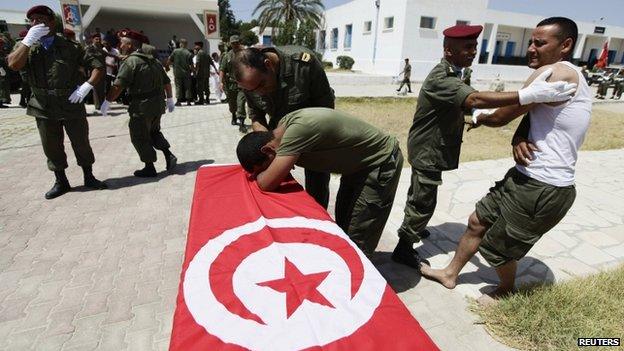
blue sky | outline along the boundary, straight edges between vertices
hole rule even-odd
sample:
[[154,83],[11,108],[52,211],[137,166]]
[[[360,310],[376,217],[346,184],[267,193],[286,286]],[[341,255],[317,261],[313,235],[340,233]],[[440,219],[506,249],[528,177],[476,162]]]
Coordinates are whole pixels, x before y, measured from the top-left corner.
[[[620,26],[624,27],[624,0],[521,0],[490,0],[489,8],[495,9],[520,12],[544,16],[565,16],[578,21],[601,23]],[[0,0],[0,8],[7,9],[25,10],[36,4],[45,4],[59,12],[59,0]],[[251,0],[230,0],[236,19],[249,20],[258,1]],[[325,7],[329,8],[349,2],[349,0],[324,0]],[[380,0],[383,2],[388,0]]]

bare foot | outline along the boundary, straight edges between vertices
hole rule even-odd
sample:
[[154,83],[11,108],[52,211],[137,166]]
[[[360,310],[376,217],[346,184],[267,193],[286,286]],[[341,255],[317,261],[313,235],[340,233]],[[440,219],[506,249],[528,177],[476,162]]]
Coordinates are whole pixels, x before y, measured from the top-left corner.
[[449,289],[453,289],[456,285],[456,277],[451,274],[446,273],[445,270],[436,269],[432,269],[428,264],[421,263],[420,270],[421,273],[425,278],[436,281],[443,285],[445,287]]
[[491,292],[483,294],[477,299],[477,303],[482,307],[489,307],[498,304],[500,298],[510,295],[514,291],[507,289],[503,289],[497,288]]

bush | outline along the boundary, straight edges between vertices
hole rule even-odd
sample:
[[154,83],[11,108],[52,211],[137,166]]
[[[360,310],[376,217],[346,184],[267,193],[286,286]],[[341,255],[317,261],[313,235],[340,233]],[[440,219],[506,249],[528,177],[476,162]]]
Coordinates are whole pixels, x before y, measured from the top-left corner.
[[333,63],[329,61],[322,61],[322,65],[324,69],[329,69],[333,68]]
[[348,56],[338,56],[337,59],[337,65],[338,63],[339,68],[349,70],[351,69],[354,63],[354,59]]

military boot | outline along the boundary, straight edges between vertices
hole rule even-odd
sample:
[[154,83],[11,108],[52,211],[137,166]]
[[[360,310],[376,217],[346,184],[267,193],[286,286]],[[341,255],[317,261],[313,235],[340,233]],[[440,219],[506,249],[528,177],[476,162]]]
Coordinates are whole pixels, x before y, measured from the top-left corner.
[[60,171],[56,171],[54,172],[56,180],[53,186],[49,191],[45,193],[45,199],[52,199],[60,196],[70,191],[71,188],[67,178],[64,169]]
[[413,244],[409,241],[401,237],[392,254],[391,258],[395,262],[406,265],[419,270],[420,266],[421,259],[417,251],[413,248]]
[[239,132],[244,134],[247,133],[247,128],[244,122],[244,119],[240,119],[239,122]]
[[231,125],[236,126],[238,125],[237,117],[236,117],[235,113],[232,113],[231,120]]
[[95,178],[92,172],[92,167],[90,166],[84,166],[83,169],[84,181],[84,185],[89,188],[98,190],[107,189],[107,184]]
[[196,105],[204,105],[205,103],[203,98],[199,99],[195,104]]
[[157,173],[155,169],[154,164],[151,162],[147,163],[146,161],[144,168],[136,171],[134,172],[134,176],[143,178],[156,177]]
[[168,148],[163,151],[165,157],[166,163],[166,170],[169,171],[173,170],[176,167],[177,163],[177,157],[170,152]]

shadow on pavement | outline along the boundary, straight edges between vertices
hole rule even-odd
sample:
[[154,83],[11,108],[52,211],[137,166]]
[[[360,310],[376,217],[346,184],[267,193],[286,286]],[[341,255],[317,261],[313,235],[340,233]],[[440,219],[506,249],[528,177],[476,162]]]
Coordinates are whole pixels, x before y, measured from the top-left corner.
[[370,258],[371,261],[384,278],[396,293],[400,293],[411,289],[419,283],[421,276],[418,271],[410,267],[395,262],[391,260],[392,252],[375,252]]
[[[465,224],[448,222],[434,227],[428,227],[431,233],[430,237],[421,241],[422,245],[415,247],[424,260],[440,254],[453,254],[456,250],[460,239],[467,227]],[[527,277],[529,281],[520,281],[521,284],[525,283],[550,284],[555,281],[555,277],[552,271],[543,261],[529,256],[525,256],[518,262],[517,279],[523,277]],[[473,272],[460,273],[457,284],[479,284],[485,282],[493,285],[497,285],[499,281],[495,269],[475,255],[468,261],[476,266],[477,270]],[[481,292],[489,292],[489,285],[480,289]],[[442,267],[434,266],[433,268],[444,268]]]
[[[176,167],[172,172],[162,171],[158,173],[157,177],[151,178],[144,178],[136,177],[132,174],[123,177],[106,179],[105,181],[108,186],[108,190],[113,190],[143,184],[156,182],[163,178],[173,175],[183,175],[197,170],[200,166],[216,162],[213,160],[203,159],[205,160],[191,161],[178,163]],[[81,186],[71,190],[80,192],[83,191],[90,191],[91,189]]]

